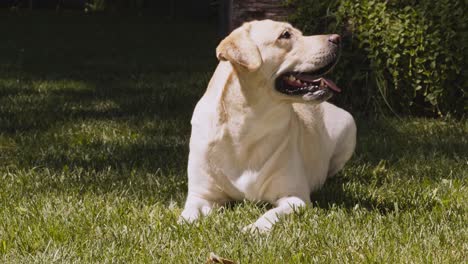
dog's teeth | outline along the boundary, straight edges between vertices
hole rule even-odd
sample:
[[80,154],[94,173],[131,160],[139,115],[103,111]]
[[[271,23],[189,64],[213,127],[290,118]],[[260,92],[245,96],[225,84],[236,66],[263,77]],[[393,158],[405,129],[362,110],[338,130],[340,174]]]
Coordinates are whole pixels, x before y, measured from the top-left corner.
[[295,81],[296,79],[294,76],[290,75],[289,78],[290,81]]

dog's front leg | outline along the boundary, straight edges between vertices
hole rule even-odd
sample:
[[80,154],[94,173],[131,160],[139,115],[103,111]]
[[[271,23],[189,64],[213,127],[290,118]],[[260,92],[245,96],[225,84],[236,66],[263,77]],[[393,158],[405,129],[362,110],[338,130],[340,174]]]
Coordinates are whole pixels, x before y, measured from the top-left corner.
[[271,229],[273,225],[277,222],[282,215],[290,214],[301,207],[303,207],[310,203],[309,199],[305,200],[294,196],[286,197],[280,199],[275,203],[276,207],[268,211],[263,215],[254,223],[247,226],[243,228],[243,232],[247,231],[253,232],[258,231],[262,233],[267,232]]
[[187,198],[186,203],[184,209],[179,218],[179,223],[184,223],[186,222],[191,223],[203,215],[204,216],[208,215],[217,204],[211,201],[204,199],[199,196],[193,194],[189,194]]

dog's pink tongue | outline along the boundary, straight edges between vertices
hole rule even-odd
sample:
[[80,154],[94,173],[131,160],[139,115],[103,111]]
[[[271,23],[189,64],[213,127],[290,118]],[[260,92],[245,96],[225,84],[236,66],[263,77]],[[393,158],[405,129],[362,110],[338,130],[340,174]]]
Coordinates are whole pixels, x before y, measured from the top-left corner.
[[326,78],[320,78],[316,80],[318,81],[322,80],[329,88],[337,92],[341,92],[341,89],[332,81]]

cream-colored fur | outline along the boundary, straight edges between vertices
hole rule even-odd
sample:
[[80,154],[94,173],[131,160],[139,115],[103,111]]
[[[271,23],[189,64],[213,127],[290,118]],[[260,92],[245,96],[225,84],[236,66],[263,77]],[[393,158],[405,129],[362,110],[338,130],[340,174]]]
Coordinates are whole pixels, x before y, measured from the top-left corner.
[[[324,184],[326,179],[340,170],[351,156],[355,146],[356,128],[352,116],[347,112],[327,102],[312,100],[306,97],[292,97],[277,92],[274,88],[275,79],[283,73],[291,71],[306,72],[317,69],[337,58],[339,50],[329,44],[327,35],[304,37],[301,32],[286,23],[265,20],[247,23],[232,32],[217,48],[217,56],[221,60],[204,94],[193,112],[188,169],[188,195],[185,207],[181,215],[181,220],[191,222],[201,216],[210,213],[214,207],[233,200],[267,201],[275,206],[246,229],[268,231],[281,215],[291,213],[296,208],[310,203],[310,193]],[[292,35],[289,39],[277,38],[286,30]]]

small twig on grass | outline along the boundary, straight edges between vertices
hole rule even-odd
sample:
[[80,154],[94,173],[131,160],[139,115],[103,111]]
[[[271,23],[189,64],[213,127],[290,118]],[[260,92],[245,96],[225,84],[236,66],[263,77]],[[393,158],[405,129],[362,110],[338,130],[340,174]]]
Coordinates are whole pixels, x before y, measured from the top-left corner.
[[235,262],[231,260],[225,259],[218,256],[212,252],[211,252],[209,257],[206,263],[207,264],[217,263],[226,264],[235,264]]

